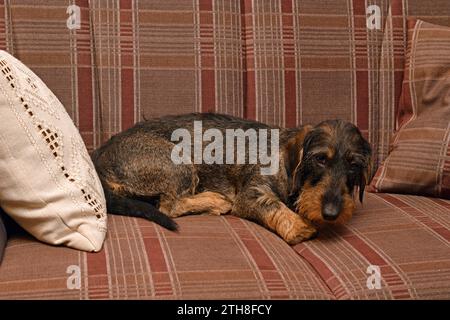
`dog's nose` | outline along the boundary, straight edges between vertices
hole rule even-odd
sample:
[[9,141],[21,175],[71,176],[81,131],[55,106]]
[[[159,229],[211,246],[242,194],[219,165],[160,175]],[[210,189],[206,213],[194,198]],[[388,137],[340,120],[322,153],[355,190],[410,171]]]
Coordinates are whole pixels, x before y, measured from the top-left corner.
[[339,209],[338,206],[337,206],[332,203],[328,203],[323,206],[322,213],[323,218],[330,221],[334,220],[338,217],[339,213]]

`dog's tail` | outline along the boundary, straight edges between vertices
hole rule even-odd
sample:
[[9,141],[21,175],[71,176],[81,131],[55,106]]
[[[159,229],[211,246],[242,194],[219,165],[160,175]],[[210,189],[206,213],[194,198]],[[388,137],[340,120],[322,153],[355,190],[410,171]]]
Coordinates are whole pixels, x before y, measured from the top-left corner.
[[115,194],[110,190],[108,188],[104,188],[107,207],[108,213],[112,214],[136,217],[140,217],[154,222],[172,231],[178,231],[178,224],[172,219],[160,211],[153,205],[150,203],[136,199],[131,198],[122,196]]

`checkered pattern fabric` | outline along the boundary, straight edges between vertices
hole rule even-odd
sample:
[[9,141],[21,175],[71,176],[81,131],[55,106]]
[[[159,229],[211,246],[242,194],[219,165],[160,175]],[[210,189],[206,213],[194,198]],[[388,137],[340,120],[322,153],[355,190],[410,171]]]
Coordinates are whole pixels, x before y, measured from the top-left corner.
[[[0,0],[0,47],[15,55],[36,72],[63,103],[77,125],[88,148],[92,150],[114,134],[145,118],[194,111],[217,111],[290,127],[305,123],[316,123],[324,119],[343,118],[356,123],[373,146],[376,168],[387,156],[401,90],[406,42],[406,19],[411,17],[438,24],[450,25],[450,6],[447,0],[338,0],[328,1],[306,0],[152,0],[118,1],[114,0],[22,1]],[[291,248],[270,232],[250,222],[231,217],[212,217],[200,216],[180,218],[181,233],[173,234],[143,220],[113,216],[109,220],[109,231],[104,250],[96,255],[43,245],[21,234],[10,239],[0,271],[0,297],[5,298],[273,298],[365,299],[450,298],[450,201],[425,197],[367,194],[365,204],[346,228],[323,230],[318,239]],[[78,4],[81,12],[81,29],[67,29],[67,5]],[[372,5],[379,6],[381,15],[380,29],[369,30],[366,25],[366,8]],[[367,286],[367,268],[371,265],[379,266],[381,271],[381,289],[370,290]],[[67,290],[68,266],[79,267],[81,278],[80,290]]]
[[[3,47],[23,61],[42,77],[67,108],[79,128],[90,151],[112,135],[145,118],[167,114],[197,111],[213,111],[251,118],[274,124],[292,127],[304,123],[314,123],[331,118],[343,118],[354,122],[376,144],[379,59],[384,30],[368,30],[366,26],[366,6],[360,0],[341,0],[319,5],[316,1],[258,0],[141,1],[79,0],[66,3],[57,1],[44,5],[32,1],[16,3],[2,1]],[[80,29],[68,29],[66,8],[70,3],[80,6]],[[388,5],[388,1],[372,1],[381,7],[383,28]]]
[[450,26],[450,6],[445,0],[429,1],[427,3],[418,1],[394,0],[390,0],[391,3],[385,23],[380,60],[379,81],[379,102],[378,111],[376,116],[378,123],[377,140],[377,151],[376,158],[378,159],[377,166],[387,157],[391,140],[395,127],[395,122],[402,89],[403,78],[407,44],[407,19],[420,19],[432,23],[445,26]]
[[[78,0],[69,2],[51,1],[46,4],[24,1],[18,3],[0,0],[0,25],[4,31],[0,36],[0,46],[26,63],[43,79],[64,104],[78,126],[89,150],[96,148],[112,135],[145,118],[162,115],[196,111],[213,111],[251,118],[274,124],[292,127],[304,123],[313,123],[332,118],[342,118],[356,123],[373,145],[376,166],[386,157],[394,125],[396,107],[400,96],[406,40],[406,17],[417,17],[433,23],[449,24],[450,8],[444,0],[434,0],[424,5],[417,1],[391,0],[337,0],[320,4],[316,1],[274,0],[122,1],[101,0],[97,1]],[[366,25],[367,7],[375,5],[381,9],[380,29],[368,29]],[[80,29],[68,29],[66,8],[72,3],[80,7]]]
[[[278,299],[332,299],[333,295],[311,266],[274,234],[250,222],[231,217],[190,216],[178,219],[181,231],[178,235],[145,220],[112,215],[108,221],[109,235],[101,252],[94,254],[48,246],[22,235],[14,237],[9,243],[0,273],[0,298],[109,299],[171,299],[175,298],[190,299]],[[67,286],[68,277],[67,270],[70,266],[77,266],[82,280],[79,290],[69,290]]]
[[[103,249],[100,253],[88,253],[46,245],[19,233],[10,239],[0,271],[0,298],[57,299],[265,299],[403,299],[420,298],[425,299],[450,298],[450,201],[414,196],[400,196],[384,194],[367,194],[364,207],[360,207],[346,227],[321,230],[319,238],[291,248],[273,233],[251,222],[232,217],[188,216],[179,219],[180,234],[173,233],[145,220],[111,215],[108,222],[109,233]],[[381,272],[380,289],[368,289],[369,266],[377,266]],[[72,274],[80,276],[80,289],[73,289]]]
[[[450,201],[416,196],[387,194],[366,194],[364,206],[359,208],[351,222],[346,227],[323,230],[319,239],[296,245],[295,250],[317,270],[337,299],[450,299]],[[381,276],[379,289],[369,276],[374,274],[374,266],[379,270]]]
[[450,199],[450,107],[449,102],[450,94],[450,27],[428,23],[421,20],[412,19],[408,21],[408,42],[402,91],[399,103],[397,121],[397,131],[392,140],[391,152],[372,180],[371,185],[375,191],[382,192],[402,193],[426,195]]

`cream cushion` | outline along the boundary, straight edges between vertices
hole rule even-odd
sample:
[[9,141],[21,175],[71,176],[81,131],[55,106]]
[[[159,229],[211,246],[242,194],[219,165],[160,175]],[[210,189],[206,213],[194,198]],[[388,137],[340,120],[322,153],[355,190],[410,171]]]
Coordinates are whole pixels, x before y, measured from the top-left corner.
[[0,188],[0,204],[7,214],[26,230],[38,239],[49,244],[66,246],[86,251],[100,251],[106,234],[106,206],[102,187],[88,153],[79,133],[64,107],[44,83],[27,67],[5,51],[0,50]]

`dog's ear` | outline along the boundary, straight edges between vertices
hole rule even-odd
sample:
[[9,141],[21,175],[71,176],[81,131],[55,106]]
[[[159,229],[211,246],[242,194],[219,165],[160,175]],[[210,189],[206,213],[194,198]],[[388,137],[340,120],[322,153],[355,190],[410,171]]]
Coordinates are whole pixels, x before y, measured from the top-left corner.
[[290,192],[292,194],[297,193],[295,192],[299,190],[300,185],[298,177],[298,174],[302,160],[303,156],[303,148],[302,148],[299,153],[298,157],[298,161],[294,170],[292,174],[292,184]]
[[303,146],[305,138],[310,131],[311,131],[313,127],[309,125],[305,125],[299,130],[291,137],[287,141],[285,145],[285,158],[287,162],[288,167],[288,171],[292,176],[297,168],[298,168],[302,158],[303,150]]
[[285,148],[285,157],[287,164],[287,169],[288,173],[292,178],[292,184],[290,192],[292,194],[294,191],[296,183],[296,177],[302,160],[303,154],[303,147],[305,138],[312,129],[313,127],[309,125],[306,125],[296,132],[296,134],[289,138],[286,143]]
[[364,171],[361,176],[359,183],[359,199],[361,203],[363,202],[365,187],[368,183],[369,172],[370,170],[369,168],[365,168]]
[[371,176],[372,172],[372,150],[370,145],[363,137],[362,140],[362,144],[363,144],[362,148],[362,152],[364,159],[364,167],[363,171],[359,180],[359,199],[361,203],[363,202],[365,187],[370,181]]

